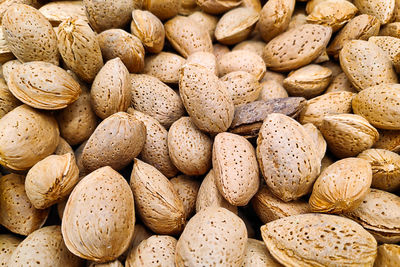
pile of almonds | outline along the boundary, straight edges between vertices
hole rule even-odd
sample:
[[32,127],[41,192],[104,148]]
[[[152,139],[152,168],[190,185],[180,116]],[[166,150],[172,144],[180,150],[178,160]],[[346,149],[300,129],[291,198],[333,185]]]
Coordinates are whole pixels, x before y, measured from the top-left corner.
[[53,267],[98,266],[131,267],[230,266],[234,267],[257,266],[366,266],[385,267],[400,266],[400,0],[85,0],[81,1],[1,0],[0,6],[0,266],[46,266]]

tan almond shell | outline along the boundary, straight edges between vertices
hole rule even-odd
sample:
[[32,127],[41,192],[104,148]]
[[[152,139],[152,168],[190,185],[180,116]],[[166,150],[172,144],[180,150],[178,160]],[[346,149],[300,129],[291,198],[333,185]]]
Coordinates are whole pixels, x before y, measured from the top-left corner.
[[255,9],[258,12],[260,12],[262,8],[261,3],[261,1],[259,0],[242,0],[242,2],[241,6],[242,6]]
[[81,258],[98,262],[105,262],[114,260],[124,252],[128,247],[133,235],[135,220],[135,211],[133,194],[126,180],[117,172],[110,167],[106,166],[98,169],[85,177],[79,182],[70,195],[66,205],[61,225],[63,237],[68,250]]
[[363,151],[372,147],[372,146],[379,138],[379,133],[368,121],[359,115],[351,114],[338,114],[334,115],[329,115],[324,117],[321,125],[319,128],[325,139],[328,145],[329,149],[336,157],[341,158],[352,157],[356,156]]
[[195,213],[196,209],[196,201],[201,182],[193,177],[185,175],[180,175],[170,180],[174,188],[181,199],[182,199],[186,217],[188,219]]
[[165,20],[173,17],[177,15],[178,13],[179,8],[180,4],[180,0],[143,0],[143,9],[150,11],[151,13],[155,15],[161,20]]
[[57,45],[57,37],[49,21],[36,9],[30,6],[23,4],[14,4],[5,13],[2,20],[2,24],[3,32],[9,48],[14,55],[22,62],[39,61],[44,61],[59,65],[59,53]]
[[155,15],[148,11],[144,11],[137,9],[138,10],[133,10],[132,15],[131,30],[132,34],[139,38],[148,52],[155,53],[160,53],[164,46],[165,36],[165,32],[164,27],[162,23]]
[[0,63],[4,64],[5,63],[10,60],[16,59],[13,53],[11,51],[8,46],[7,40],[5,38],[4,33],[2,28],[4,27],[0,26]]
[[147,74],[131,74],[130,78],[131,80],[131,87],[132,93],[131,106],[135,109],[151,116],[158,121],[167,129],[171,126],[173,122],[177,120],[184,115],[184,107],[178,93],[155,77]]
[[55,155],[65,155],[63,154],[71,153],[74,158],[74,152],[72,148],[64,138],[60,137],[59,138],[59,142],[57,147],[55,151],[54,152]]
[[54,2],[50,2],[42,6],[39,10],[49,21],[53,27],[57,27],[61,23],[69,18],[74,18],[81,19],[88,23],[88,19],[85,12],[85,8],[82,1],[56,1]]
[[262,38],[266,42],[268,42],[285,31],[286,31],[289,26],[295,6],[296,0],[269,0],[263,7],[260,13],[260,18],[258,23],[257,28]]
[[178,12],[179,15],[188,15],[192,14],[201,8],[197,7],[196,0],[180,0],[180,4]]
[[110,2],[111,1],[84,0],[82,1],[85,7],[86,15],[88,18],[90,24],[96,32],[100,33],[101,32],[113,28],[121,28],[128,24],[131,18],[132,11],[135,7],[135,1],[131,0],[121,0]]
[[15,250],[22,241],[22,239],[16,236],[9,234],[1,234],[0,237],[0,266],[7,266],[8,262],[12,255]]
[[255,150],[249,141],[243,137],[235,134],[223,132],[225,133],[220,133],[215,137],[213,147],[212,162],[214,170],[215,180],[218,190],[229,203],[236,206],[245,206],[257,192],[260,184],[259,171]]
[[265,63],[262,58],[255,53],[243,50],[237,50],[228,53],[223,56],[218,62],[219,68],[219,74],[222,76],[234,71],[246,71],[255,76],[259,81],[264,77],[266,70]]
[[12,60],[5,62],[7,63],[2,64],[2,71],[3,77],[7,84],[9,76],[11,72],[13,72],[16,68],[22,64],[18,59],[14,59],[16,60]]
[[78,99],[82,91],[78,82],[74,80],[72,76],[68,74],[65,70],[53,64],[41,61],[34,61],[32,62],[24,63],[11,72],[8,81],[8,87],[14,96],[24,103],[37,109],[54,110],[63,109]]
[[373,36],[368,39],[368,41],[373,43],[383,50],[392,62],[394,62],[394,60],[400,49],[400,38],[393,37],[389,36]]
[[387,149],[388,150],[393,152],[398,153],[400,152],[400,130],[378,130],[379,134],[379,138],[378,141],[374,144],[373,148]]
[[153,235],[147,239],[142,241],[135,249],[131,251],[125,263],[125,267],[141,267],[156,266],[175,267],[175,251],[177,240],[173,237],[166,235]]
[[241,267],[261,267],[265,266],[272,267],[281,267],[282,265],[275,260],[269,252],[264,242],[256,239],[248,238],[246,251],[243,263],[242,263]]
[[83,151],[88,141],[89,140],[86,140],[80,145],[79,146],[74,152],[74,154],[79,171],[79,173],[80,179],[84,177],[85,176],[90,173],[83,165],[82,159]]
[[323,171],[315,182],[309,201],[312,212],[338,213],[347,212],[354,210],[360,205],[368,193],[369,193],[372,180],[372,171],[371,166],[366,160],[359,158],[353,158],[349,157],[338,161],[329,166]]
[[98,42],[97,37],[87,22],[81,19],[69,18],[61,23],[57,28],[58,46],[61,56],[66,66],[76,74],[81,80],[88,82],[92,82],[97,74],[103,66],[103,60],[99,42]]
[[74,155],[70,153],[62,155],[51,155],[34,165],[27,174],[25,181],[25,188],[27,196],[36,209],[45,209],[65,199],[70,193],[78,182],[79,180],[79,171],[75,161]]
[[378,242],[385,243],[398,243],[400,240],[400,208],[399,210],[400,202],[400,197],[394,194],[384,191],[376,189],[371,189],[357,209],[354,210],[345,214],[348,218],[352,219],[360,224],[374,236]]
[[196,22],[208,31],[213,42],[214,40],[215,42],[215,32],[216,28],[219,18],[215,16],[211,15],[201,11],[197,11],[188,16],[188,17]]
[[396,84],[382,84],[367,88],[356,95],[352,101],[352,105],[354,113],[362,116],[368,120],[373,126],[380,129],[395,130],[400,130],[400,115],[399,111],[400,105],[400,85]]
[[238,105],[245,104],[252,102],[258,99],[262,88],[259,82],[255,76],[245,71],[235,71],[231,72],[220,78],[220,80],[229,92],[232,98],[234,105]]
[[227,45],[231,45],[236,44],[246,39],[251,33],[260,16],[257,11],[251,8],[242,7],[238,7],[229,11],[222,16],[219,20],[215,30],[215,36],[219,43]]
[[360,40],[352,40],[345,43],[339,54],[340,64],[343,70],[356,89],[360,91],[372,86],[387,83],[397,83],[398,79],[395,71],[389,58],[382,49],[371,42]]
[[131,74],[132,73],[137,73],[141,72],[144,68],[144,64],[145,52],[144,48],[139,38],[121,29],[111,29],[100,33],[97,37],[99,42],[102,54],[105,61],[118,57],[121,59]]
[[112,115],[101,122],[91,136],[85,146],[82,153],[82,162],[84,167],[89,171],[93,171],[104,166],[109,166],[116,170],[120,170],[129,164],[134,158],[138,156],[144,146],[146,134],[146,128],[144,124],[129,114],[124,112],[119,112]]
[[4,14],[11,5],[16,4],[25,4],[31,6],[35,8],[39,8],[42,3],[39,2],[41,1],[35,0],[3,0],[0,5],[0,22]]
[[22,103],[12,94],[8,88],[8,87],[4,78],[0,78],[0,119],[9,112],[11,111],[18,106]]
[[245,224],[238,216],[224,208],[218,207],[208,207],[197,213],[187,224],[177,243],[175,258],[176,267],[191,266],[215,266],[219,265],[224,266],[240,266],[244,259],[247,243],[247,232]]
[[197,5],[204,11],[211,14],[218,15],[227,12],[227,11],[236,7],[240,5],[242,1],[240,0],[196,0]]
[[201,51],[206,52],[212,52],[212,42],[209,34],[207,30],[193,20],[189,18],[181,16],[177,16],[164,24],[167,39],[168,39],[171,44],[183,57],[187,58],[191,54],[195,52]]
[[153,76],[157,78],[164,83],[168,83],[175,84],[179,82],[179,70],[185,62],[184,58],[176,54],[168,52],[160,52],[159,54],[146,56],[145,61],[145,66],[142,74],[147,74]]
[[41,228],[47,219],[49,213],[49,209],[40,210],[35,208],[31,203],[26,195],[24,183],[25,181],[25,176],[14,174],[9,174],[0,178],[0,208],[2,212],[0,214],[0,224],[2,225],[12,232],[21,235],[28,235],[38,229]]
[[400,155],[391,151],[383,149],[367,149],[358,155],[358,157],[366,160],[370,163],[373,171],[372,183],[371,187],[391,192],[396,191],[400,188]]
[[203,52],[199,51],[201,52],[195,52],[188,56],[188,57],[185,63],[188,64],[197,64],[202,66],[206,68],[218,76],[219,72],[218,65],[216,57],[213,53],[209,52]]
[[179,234],[185,226],[185,212],[183,203],[173,185],[165,176],[154,167],[142,161],[135,159],[131,176],[130,185],[135,198],[137,212],[144,224],[156,234],[163,234],[172,235]]
[[332,114],[350,113],[352,110],[352,100],[356,93],[346,92],[341,91],[339,92],[333,92],[327,93],[309,100],[308,100],[306,105],[299,115],[299,121],[303,124],[308,123],[312,123],[318,127],[322,124],[323,117],[327,115]]
[[391,244],[383,244],[378,247],[378,255],[375,261],[374,266],[375,267],[384,267],[399,266],[400,264],[400,247],[399,245]]
[[391,22],[393,23],[389,23],[383,26],[379,32],[379,35],[384,36],[391,36],[393,37],[400,38],[400,22]]
[[57,122],[58,120],[61,135],[69,144],[73,146],[81,143],[88,139],[97,127],[98,119],[96,115],[93,110],[91,103],[90,94],[88,90],[84,89],[78,100],[77,100],[66,108],[61,110],[57,115]]
[[325,93],[335,92],[344,91],[355,93],[357,93],[357,91],[354,87],[350,81],[347,77],[345,73],[342,72],[335,77],[334,77],[332,81],[329,85]]
[[257,193],[251,201],[253,209],[259,218],[264,224],[278,219],[290,216],[307,213],[311,212],[307,201],[301,200],[296,200],[289,202],[285,202],[275,196],[271,192],[268,188],[264,186]]
[[274,113],[267,116],[260,130],[257,142],[257,157],[260,168],[264,178],[268,186],[274,195],[287,202],[295,200],[311,191],[312,186],[320,171],[320,165],[321,161],[317,152],[316,147],[311,137],[297,121],[283,114]]
[[229,93],[219,80],[216,75],[202,66],[195,64],[189,64],[183,66],[180,71],[179,92],[184,106],[192,121],[200,130],[211,133],[217,133],[226,131],[229,127],[233,119],[234,111],[234,105]]
[[129,72],[120,58],[115,58],[108,61],[98,73],[92,84],[90,92],[91,96],[91,101],[92,107],[97,116],[104,119],[118,112],[126,112],[131,103],[132,92],[131,87]]
[[246,40],[239,43],[233,47],[232,51],[239,50],[245,50],[256,53],[258,56],[262,57],[263,51],[264,48],[266,44],[264,41],[260,40]]
[[21,105],[8,113],[0,119],[0,129],[2,129],[2,133],[0,136],[0,163],[6,167],[15,170],[27,170],[39,161],[52,154],[55,150],[59,142],[59,130],[56,120],[50,115],[34,109],[26,105]]
[[[330,27],[314,24],[304,24],[304,25],[294,28],[283,33],[274,38],[264,47],[263,58],[266,64],[271,70],[284,72],[296,69],[306,65],[310,63],[314,60],[319,57],[326,47],[332,35],[332,30]],[[295,45],[292,44],[295,40]]]
[[284,98],[288,97],[288,94],[286,90],[283,86],[282,84],[275,80],[270,80],[261,82],[261,89],[259,97],[259,100],[263,100],[266,101],[272,99],[280,98]]
[[150,231],[141,224],[137,223],[135,225],[133,237],[132,236],[131,242],[128,249],[119,257],[119,260],[123,262],[124,261],[126,260],[128,256],[143,240],[147,239],[153,235]]
[[88,267],[121,267],[125,266],[118,260],[114,260],[116,261],[113,261],[105,263],[88,262]]
[[146,128],[146,134],[145,143],[142,150],[140,154],[140,159],[156,168],[168,178],[174,177],[178,172],[178,170],[172,162],[169,155],[168,142],[168,132],[157,120],[152,117],[148,115],[128,107],[128,113],[132,115],[138,120],[142,121]]
[[199,130],[194,124],[189,117],[182,117],[171,125],[168,134],[168,149],[170,158],[175,166],[182,172],[187,175],[202,175],[209,171],[211,167],[212,147],[213,142],[209,136]]
[[367,266],[372,267],[377,254],[377,244],[373,236],[352,220],[338,216],[322,214],[302,214],[283,218],[269,223],[261,227],[261,233],[264,241],[272,256],[281,263],[286,266],[297,266],[301,267],[322,266]]
[[213,206],[225,208],[236,214],[237,214],[237,207],[231,204],[222,196],[217,187],[215,181],[215,176],[214,171],[212,168],[207,175],[206,175],[201,184],[197,195],[196,206],[196,213],[203,209]]
[[[305,8],[301,8],[298,6],[297,8],[295,7],[294,11],[291,17],[287,30],[290,30],[297,27],[307,24],[307,17],[306,10],[303,9]],[[310,3],[313,1],[309,1]]]
[[307,123],[303,125],[304,130],[307,132],[312,139],[315,145],[318,155],[321,160],[323,159],[326,153],[327,147],[327,143],[319,129],[313,124],[311,123]]
[[367,0],[354,0],[354,4],[358,9],[360,13],[365,14],[373,15],[379,19],[382,25],[387,23],[390,22],[393,16],[395,7],[395,0],[371,0],[373,1]]
[[231,52],[230,51],[229,47],[218,43],[217,43],[213,45],[213,51],[212,51],[215,56],[217,60],[217,63],[219,63],[219,62],[223,56],[229,52]]

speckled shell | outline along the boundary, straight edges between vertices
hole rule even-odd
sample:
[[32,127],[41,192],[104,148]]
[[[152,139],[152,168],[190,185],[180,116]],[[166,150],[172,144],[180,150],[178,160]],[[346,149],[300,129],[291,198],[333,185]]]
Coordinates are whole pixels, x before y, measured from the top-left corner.
[[39,10],[49,21],[53,27],[57,27],[61,23],[69,18],[75,18],[85,20],[83,21],[88,22],[88,19],[86,15],[84,6],[83,1],[56,1],[54,2],[50,2],[42,6]]
[[282,265],[277,262],[272,256],[269,252],[264,242],[263,241],[255,240],[257,239],[248,238],[247,245],[247,247],[245,255],[244,260],[241,266],[244,267],[266,267],[264,266],[273,267],[281,267]]
[[145,65],[143,73],[153,76],[157,78],[161,81],[165,83],[179,83],[179,70],[185,62],[184,58],[176,54],[168,52],[161,52],[155,55],[150,55],[145,58]]
[[378,255],[374,264],[375,267],[387,267],[396,266],[400,265],[400,247],[399,245],[391,244],[383,244],[378,247]]
[[354,5],[358,8],[360,13],[372,15],[376,17],[380,20],[381,24],[385,24],[391,21],[392,18],[394,13],[395,5],[395,0],[354,0]]
[[195,177],[191,177],[186,175],[180,175],[170,180],[173,185],[174,188],[181,199],[182,199],[186,217],[187,219],[191,217],[195,211],[196,205],[196,201],[198,193],[200,186],[200,181],[196,180]]
[[258,99],[261,90],[261,86],[259,82],[255,76],[245,71],[235,71],[231,72],[220,78],[220,80],[229,92],[235,105],[247,104],[254,101]]
[[4,79],[5,78],[0,78],[0,118],[1,118],[9,112],[21,104],[21,103],[10,91]]
[[1,234],[0,237],[0,266],[5,267],[3,266],[8,266],[8,262],[12,255],[15,250],[22,241],[23,240],[18,237],[14,236],[10,234]]

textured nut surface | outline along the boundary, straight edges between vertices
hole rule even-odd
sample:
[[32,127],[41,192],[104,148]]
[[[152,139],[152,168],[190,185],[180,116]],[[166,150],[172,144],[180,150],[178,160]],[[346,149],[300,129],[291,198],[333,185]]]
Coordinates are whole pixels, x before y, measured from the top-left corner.
[[400,39],[395,37],[387,36],[373,36],[368,39],[368,41],[373,43],[383,50],[392,62],[394,62],[400,48]]
[[21,103],[10,91],[4,79],[5,78],[0,78],[0,118],[1,118],[9,112],[21,104]]
[[91,103],[94,111],[100,118],[104,119],[115,113],[122,111],[125,112],[131,104],[131,96],[132,92],[131,87],[129,72],[120,58],[114,58],[116,59],[109,60],[97,74],[90,91],[91,95]]
[[145,59],[145,65],[143,73],[153,76],[157,78],[161,81],[165,83],[179,83],[179,70],[185,62],[184,58],[176,54],[168,52],[160,52],[159,54],[147,56]]
[[85,8],[82,1],[56,1],[54,2],[50,2],[42,6],[39,10],[49,21],[53,27],[56,27],[64,21],[70,18],[81,19],[88,23],[88,19],[85,12]]
[[389,22],[392,18],[394,13],[395,5],[395,0],[355,0],[354,5],[359,9],[360,13],[372,15],[376,17],[380,20],[381,24],[385,24]]
[[6,82],[8,82],[8,80],[10,73],[14,71],[18,66],[22,64],[18,59],[14,59],[16,60],[10,60],[2,64],[2,71],[3,77]]
[[173,185],[165,176],[154,167],[135,158],[131,176],[130,185],[134,194],[137,211],[144,224],[155,233],[160,234],[178,234],[183,230],[185,223],[185,212],[183,203],[173,186]]
[[269,252],[264,242],[263,241],[255,240],[257,239],[248,238],[246,251],[245,255],[244,260],[241,266],[244,267],[260,267],[264,266],[277,267],[283,266],[277,262],[272,256]]
[[318,212],[339,213],[351,211],[357,208],[369,192],[372,180],[372,170],[370,164],[366,160],[358,158],[347,158],[338,161],[329,166],[323,171],[315,182],[312,193],[309,200],[310,207],[313,212]]
[[[199,11],[197,11],[187,17],[193,20],[199,24],[208,31],[213,42],[215,39],[215,31],[218,21],[218,17]],[[182,0],[184,1],[186,0]]]
[[25,187],[26,193],[31,203],[38,209],[45,209],[56,203],[61,201],[67,197],[79,180],[79,171],[75,161],[74,155],[70,153],[62,155],[52,155],[47,157],[33,166],[28,173],[25,180]]
[[10,234],[3,234],[1,235],[0,236],[0,266],[7,266],[8,262],[12,255],[15,250],[22,241],[23,240],[19,238]]
[[248,203],[258,190],[260,182],[259,175],[259,170],[257,162],[255,150],[249,141],[243,137],[232,133],[219,133],[214,139],[212,160],[214,171],[215,181],[219,191],[226,200],[233,205],[238,206],[243,206],[248,204]]
[[393,152],[397,153],[400,152],[400,131],[398,130],[379,130],[379,134],[380,134],[379,140],[375,143],[373,147],[375,148],[386,149]]
[[326,153],[327,145],[326,141],[324,138],[324,137],[320,131],[314,124],[310,123],[307,123],[303,125],[304,130],[307,132],[312,139],[315,145],[316,149],[319,159],[323,159]]
[[320,159],[313,141],[309,135],[299,123],[293,119],[282,114],[274,113],[267,116],[261,128],[257,141],[257,157],[261,171],[268,186],[276,196],[285,201],[295,200],[311,191],[312,185],[320,171]]
[[173,123],[168,133],[168,148],[170,157],[174,165],[183,173],[189,175],[202,175],[209,171],[211,167],[212,147],[212,142],[211,138],[197,128],[193,123],[189,117],[183,117]]
[[159,19],[164,20],[174,17],[178,12],[180,4],[180,0],[146,0],[144,1],[143,2],[143,8],[149,11],[158,17]]
[[0,224],[2,225],[12,232],[22,235],[28,235],[43,226],[49,214],[49,209],[40,210],[36,209],[31,203],[28,198],[25,191],[24,181],[25,177],[21,175],[13,174],[9,174],[0,178],[0,208],[2,212],[0,214]]
[[195,180],[194,178],[186,175],[180,175],[170,180],[173,185],[174,188],[181,199],[182,199],[186,217],[187,219],[191,217],[194,213],[196,208],[196,201],[198,193],[200,186],[200,181]]
[[37,61],[46,61],[58,65],[59,61],[59,54],[57,46],[57,37],[49,21],[36,9],[30,6],[23,4],[16,4],[8,8],[2,19],[2,29],[9,48],[14,55],[22,62]]
[[244,258],[247,244],[247,232],[245,224],[238,216],[224,208],[216,207],[208,207],[196,214],[187,224],[177,243],[175,258],[176,267],[199,265],[210,266],[222,265],[220,266],[240,266]]
[[[377,244],[373,236],[363,229],[360,225],[349,219],[333,215],[317,214],[302,214],[283,218],[269,223],[261,227],[261,231],[263,239],[272,255],[281,263],[288,266],[302,266],[306,267],[317,266],[372,266],[377,254]],[[337,256],[340,250],[340,257]]]
[[3,65],[6,62],[15,58],[8,46],[7,39],[6,41],[2,27],[1,25],[0,28],[0,61]]
[[260,84],[255,76],[245,71],[232,71],[219,79],[229,92],[232,98],[234,105],[246,104],[253,101],[257,100],[260,94],[261,88]]
[[140,121],[136,119],[130,114],[123,112],[119,112],[112,115],[100,123],[89,139],[84,148],[82,154],[82,163],[86,170],[93,171],[104,166],[110,166],[116,170],[120,170],[131,162],[141,151],[145,143],[146,131],[145,125]]
[[379,32],[379,35],[386,36],[390,36],[399,38],[400,36],[400,22],[391,22],[393,23],[389,23],[383,26]]
[[272,99],[280,98],[284,98],[288,97],[288,94],[286,90],[283,86],[282,84],[275,80],[269,80],[261,82],[261,89],[259,97],[259,100],[262,100],[266,101]]
[[357,93],[357,91],[354,87],[350,81],[347,77],[345,73],[342,72],[335,77],[334,78],[325,92],[326,93],[334,92],[345,91],[355,93]]
[[115,259],[123,253],[127,248],[132,237],[134,229],[135,219],[134,199],[129,185],[121,175],[108,166],[96,170],[85,177],[79,182],[72,192],[67,202],[61,224],[63,237],[68,250],[74,254],[82,258],[99,262],[107,262]]
[[396,266],[400,264],[400,247],[399,245],[391,244],[383,244],[378,247],[378,255],[374,264],[374,266],[379,267],[385,267]]
[[50,115],[34,109],[26,105],[22,105],[7,113],[4,117],[0,119],[0,129],[2,129],[0,136],[0,163],[6,167],[15,170],[27,170],[39,161],[43,159],[54,152],[59,142],[59,130],[56,120]]
[[242,1],[240,0],[196,0],[197,5],[203,10],[208,13],[213,14],[221,14],[226,12],[227,11],[240,5]]
[[206,68],[218,76],[219,72],[216,58],[214,54],[209,52],[195,52],[188,56],[188,57],[186,61],[186,64],[197,64],[202,66]]
[[246,40],[239,43],[233,47],[232,51],[239,50],[245,50],[250,51],[255,53],[262,58],[263,50],[266,44],[264,41],[258,40]]

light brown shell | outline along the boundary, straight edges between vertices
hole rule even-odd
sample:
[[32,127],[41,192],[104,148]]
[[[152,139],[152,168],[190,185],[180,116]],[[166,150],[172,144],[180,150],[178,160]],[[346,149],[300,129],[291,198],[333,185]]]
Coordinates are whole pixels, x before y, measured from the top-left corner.
[[62,109],[66,107],[77,100],[82,91],[79,83],[75,81],[71,75],[70,75],[63,69],[50,63],[39,61],[35,61],[21,64],[12,72],[10,74],[8,81],[9,90],[13,93],[14,96],[24,103],[35,108],[41,109],[52,110]]
[[14,59],[16,60],[11,60],[6,62],[3,64],[2,65],[2,69],[1,67],[3,77],[6,82],[8,82],[8,80],[10,73],[14,71],[16,68],[22,64],[18,59]]
[[219,265],[224,266],[239,266],[243,262],[247,244],[247,231],[244,222],[236,215],[226,209],[218,207],[208,207],[196,214],[187,224],[177,243],[175,261],[177,267],[190,266],[215,266]]
[[259,97],[259,100],[262,100],[266,101],[271,99],[282,98],[288,97],[288,94],[286,90],[283,86],[282,84],[275,80],[266,80],[268,81],[264,81],[260,84],[262,88],[261,89]]
[[15,250],[22,241],[22,239],[10,234],[1,234],[0,237],[0,266],[7,266],[8,262],[12,255]]
[[125,266],[118,260],[114,260],[116,261],[106,262],[108,263],[102,263],[88,262],[88,267],[121,267]]
[[184,108],[181,99],[178,94],[178,93],[155,77],[145,74],[133,74],[130,76],[131,80],[131,88],[132,92],[131,107],[149,115],[161,123],[164,127],[169,128],[173,122],[177,120],[184,115]]
[[85,12],[85,8],[82,1],[56,1],[54,2],[50,2],[42,6],[39,10],[49,21],[53,27],[57,27],[61,23],[69,18],[75,18],[84,20],[85,22],[89,22]]
[[104,0],[82,0],[85,7],[86,15],[88,18],[90,24],[96,32],[100,33],[101,32],[113,28],[122,28],[130,22],[132,12],[136,5],[135,2],[137,1],[129,0],[119,0],[116,2],[112,2]]
[[313,184],[320,171],[320,159],[313,141],[309,135],[299,123],[293,119],[283,114],[274,113],[267,116],[261,128],[257,141],[257,157],[261,171],[268,186],[275,195],[284,201],[289,201],[294,200],[310,192]]
[[347,77],[345,73],[342,72],[335,77],[333,79],[329,86],[325,92],[326,93],[334,92],[345,91],[355,93],[357,93],[357,91],[354,87],[350,81]]
[[55,151],[54,152],[55,155],[63,155],[69,153],[74,154],[74,152],[72,148],[67,142],[64,138],[60,137],[59,138],[59,142],[57,147]]
[[119,256],[127,249],[133,235],[135,220],[135,212],[133,195],[129,185],[124,178],[110,167],[106,166],[91,173],[81,180],[72,192],[67,202],[62,220],[62,232],[66,246],[72,253],[82,258],[98,262],[105,262],[113,260]]
[[337,161],[329,166],[323,171],[315,182],[312,193],[309,200],[310,208],[314,212],[339,213],[351,211],[357,208],[369,192],[372,180],[372,171],[371,166],[366,160],[358,158],[349,158],[351,157]]
[[34,165],[29,171],[25,180],[25,187],[26,193],[31,203],[38,209],[45,209],[65,199],[70,193],[78,182],[79,180],[79,171],[75,161],[74,155],[70,153],[62,155],[51,155]]
[[374,148],[386,149],[393,152],[397,153],[400,152],[400,130],[379,130],[379,135],[380,133],[379,140],[374,144]]
[[243,206],[248,204],[248,203],[258,190],[260,182],[258,165],[255,150],[249,141],[245,138],[235,134],[225,132],[217,135],[214,139],[212,161],[214,170],[215,180],[218,189],[224,198],[233,205],[238,206]]
[[0,118],[1,118],[9,112],[21,104],[21,103],[10,91],[4,79],[5,78],[0,78]]
[[391,244],[383,244],[378,247],[378,255],[375,261],[374,266],[377,267],[387,267],[396,266],[400,265],[400,247],[399,245]]
[[122,111],[123,112],[127,111],[128,107],[130,106],[132,93],[129,72],[120,58],[115,58],[108,61],[98,73],[93,83],[90,91],[91,95],[91,103],[94,111],[99,118],[104,119],[115,113]]
[[379,35],[386,36],[390,36],[398,38],[400,37],[400,22],[391,22],[393,23],[389,23],[383,26],[379,32]]
[[248,238],[246,251],[243,263],[242,263],[241,267],[261,267],[265,266],[272,267],[281,267],[282,265],[277,262],[272,256],[269,252],[264,242],[263,241],[255,240],[257,239]]
[[234,105],[238,105],[245,104],[252,102],[258,99],[261,90],[261,86],[257,78],[253,75],[245,71],[235,71],[231,72],[220,78],[220,80],[229,92],[232,98]]
[[0,178],[0,208],[2,212],[0,214],[0,224],[2,225],[12,232],[21,235],[28,235],[43,226],[49,214],[49,209],[39,210],[34,207],[29,200],[26,194],[24,185],[25,177],[21,175],[13,174],[9,174]]
[[202,66],[206,68],[218,76],[219,75],[218,64],[216,58],[214,54],[210,52],[203,52],[199,51],[201,52],[195,52],[188,56],[187,61],[186,59],[186,64],[197,64]]
[[[211,15],[201,11],[197,11],[188,16],[188,17],[196,22],[208,31],[213,42],[215,39],[215,31],[219,18],[215,16]],[[186,0],[182,0],[184,1]]]
[[170,180],[173,185],[174,188],[181,199],[182,199],[186,217],[188,219],[195,213],[196,205],[196,201],[198,193],[200,186],[200,181],[196,180],[192,177],[185,175],[180,175]]
[[112,115],[101,122],[91,136],[85,146],[82,153],[82,165],[89,171],[93,171],[104,166],[109,166],[116,170],[119,170],[128,165],[141,151],[145,143],[146,129],[143,123],[127,113],[123,112],[119,112]]
[[240,5],[242,1],[240,0],[196,0],[197,5],[204,11],[211,14],[215,14],[216,15],[221,14]]
[[372,266],[377,254],[377,244],[373,236],[363,229],[360,225],[349,219],[333,215],[319,214],[302,214],[288,217],[273,221],[261,227],[261,233],[264,241],[272,256],[281,263],[286,266],[299,266],[303,267],[320,266]]
[[184,58],[176,54],[168,52],[160,52],[159,54],[147,56],[145,59],[145,65],[143,73],[153,76],[157,78],[161,81],[165,83],[179,83],[179,70],[185,62]]
[[8,46],[7,39],[6,41],[2,27],[1,25],[0,28],[0,63],[4,64],[6,62],[15,58]]
[[215,74],[201,66],[196,64],[187,64],[182,67],[180,71],[179,91],[183,103],[192,121],[200,130],[211,133],[217,133],[226,131],[229,127],[232,121],[234,113],[234,104],[228,92]]
[[152,166],[137,159],[135,159],[131,176],[130,185],[134,194],[137,211],[144,224],[150,229],[157,234],[169,234],[171,235],[178,234],[183,230],[185,223],[185,212],[183,203],[170,181],[160,172]]
[[58,48],[65,64],[71,70],[83,80],[87,82],[92,82],[97,74],[103,66],[103,59],[99,43],[95,34],[87,22],[81,19],[69,18],[63,21],[57,28]]
[[171,18],[177,15],[178,13],[179,8],[180,4],[180,0],[143,0],[143,9],[145,9],[149,11],[158,17],[159,19],[164,20]]
[[55,150],[59,142],[59,129],[56,121],[51,115],[38,111],[26,105],[22,105],[7,113],[4,117],[0,119],[0,129],[2,129],[0,136],[0,163],[6,167],[15,170],[27,170],[39,161],[52,154]]
[[371,165],[373,173],[372,182],[371,187],[391,192],[400,189],[400,155],[391,151],[383,149],[367,149],[358,155],[358,157],[367,160]]
[[380,20],[381,24],[385,24],[391,21],[392,18],[394,13],[395,5],[395,0],[354,0],[354,5],[358,8],[360,13],[372,15],[376,17]]
[[130,73],[138,73],[142,71],[144,67],[145,50],[139,38],[121,29],[111,29],[103,32],[97,35],[103,57],[107,61],[114,58],[119,57],[124,63]]
[[246,50],[255,53],[262,58],[263,50],[266,44],[264,41],[258,40],[246,40],[239,43],[233,47],[232,51],[239,50]]
[[189,117],[183,117],[172,124],[168,134],[168,145],[169,155],[174,165],[183,173],[189,175],[202,175],[209,171],[211,167],[212,147],[212,142],[211,138],[197,128],[193,123]]
[[39,61],[44,61],[59,65],[59,54],[57,46],[57,37],[49,21],[36,9],[30,6],[23,4],[16,4],[9,7],[2,18],[2,24],[3,32],[9,48],[14,55],[22,62]]

